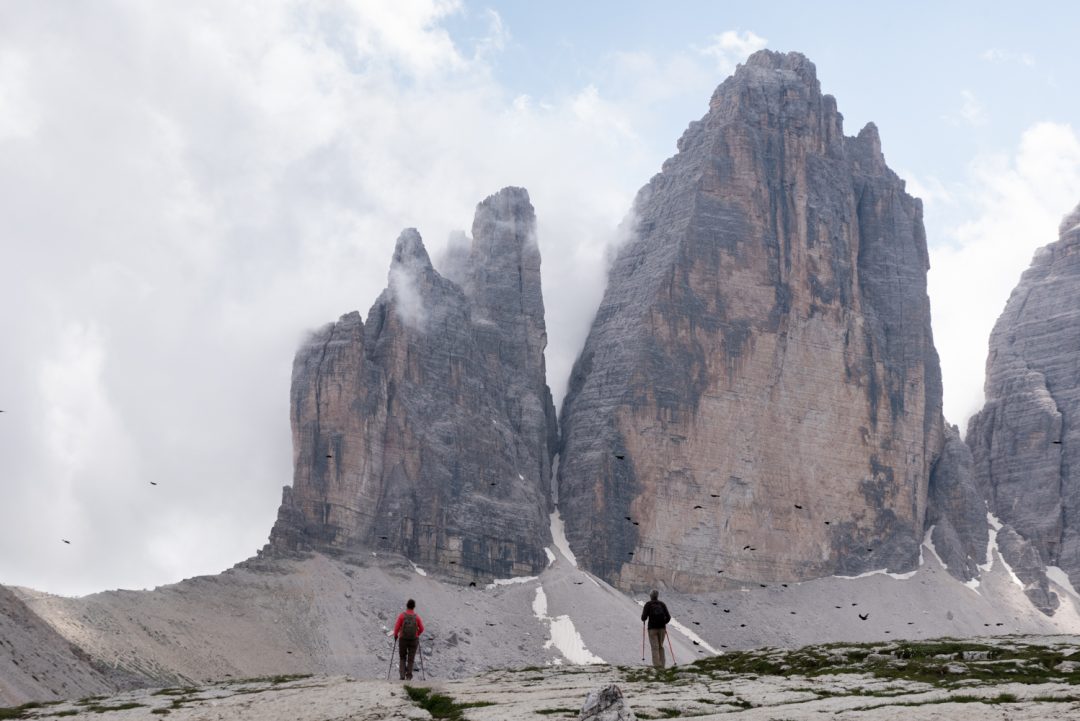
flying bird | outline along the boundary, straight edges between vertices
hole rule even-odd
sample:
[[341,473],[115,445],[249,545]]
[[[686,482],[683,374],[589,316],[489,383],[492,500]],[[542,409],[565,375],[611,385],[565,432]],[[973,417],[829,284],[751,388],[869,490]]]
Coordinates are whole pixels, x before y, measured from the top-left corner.
[[730,613],[730,609],[723,609],[723,612],[726,613]]
[[151,481],[150,480],[150,485],[155,486],[159,485],[158,484],[157,482]]
[[787,588],[789,584],[783,583],[780,585],[785,588]]
[[765,584],[759,584],[761,588],[767,588],[767,585]]
[[628,552],[629,557],[634,555],[634,552]]
[[719,494],[711,494],[709,495],[713,498],[718,498],[720,497]]
[[696,621],[691,622],[695,625],[700,625],[700,622]]
[[[1061,443],[1062,445],[1062,441],[1058,440],[1054,440],[1056,441],[1051,441],[1051,443],[1060,445]],[[1,410],[0,412],[2,412]]]
[[798,504],[794,504],[794,507],[797,509],[802,510],[803,508],[803,506]]
[[740,623],[740,628],[743,628],[747,626],[745,625],[747,624],[743,623],[741,625]]
[[703,506],[699,505],[696,505],[692,508],[697,509],[703,509]]
[[327,454],[325,457],[329,459],[334,457],[330,454]]
[[70,546],[70,541],[66,539],[61,539],[64,544],[69,544]]
[[388,537],[386,536],[379,536],[380,540],[388,540]]
[[696,641],[692,641],[693,645],[697,646],[701,645]]
[[627,517],[624,518],[628,521],[632,521],[632,518],[627,516]]
[[477,585],[475,581],[471,581],[469,584],[469,587],[476,587],[476,585]]
[[857,614],[860,619],[860,620],[865,621],[869,618],[869,613],[865,614]]
[[615,458],[619,460],[623,460],[625,457],[625,455],[623,454],[615,454]]
[[720,574],[724,573],[724,570],[717,570],[717,573]]
[[745,545],[743,549],[744,551],[749,549],[751,548],[750,545]]
[[826,525],[830,525],[831,523],[831,521],[824,521],[825,526]]
[[796,615],[796,611],[793,610],[791,611],[790,612],[791,615]]

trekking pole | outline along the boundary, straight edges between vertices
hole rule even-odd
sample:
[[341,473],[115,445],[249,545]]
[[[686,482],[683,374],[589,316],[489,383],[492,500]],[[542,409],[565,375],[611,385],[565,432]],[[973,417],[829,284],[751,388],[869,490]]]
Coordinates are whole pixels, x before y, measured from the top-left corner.
[[391,680],[390,679],[390,675],[393,664],[394,657],[397,645],[397,638],[395,637],[393,641],[393,644],[390,656],[390,661],[387,673],[387,681]]
[[642,657],[641,659],[644,664],[645,658],[645,649],[646,629],[646,625],[644,621],[642,623]]
[[426,671],[424,667],[424,655],[422,646],[422,642],[418,641],[418,650],[420,657],[420,669],[423,682],[426,681]]
[[674,654],[673,649],[670,638],[670,634],[667,634],[665,629],[665,635],[666,635],[672,660],[672,664],[673,666],[677,665]]

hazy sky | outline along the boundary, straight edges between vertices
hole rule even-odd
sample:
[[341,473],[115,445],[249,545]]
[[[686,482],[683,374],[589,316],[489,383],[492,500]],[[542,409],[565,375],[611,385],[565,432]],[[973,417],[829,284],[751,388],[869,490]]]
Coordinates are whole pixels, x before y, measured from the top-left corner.
[[226,568],[264,545],[292,467],[287,392],[293,354],[305,332],[354,309],[365,313],[384,286],[394,240],[403,227],[416,226],[435,254],[452,230],[469,227],[476,202],[507,184],[526,186],[537,209],[549,332],[548,379],[558,399],[602,292],[607,249],[635,191],[660,167],[688,122],[703,116],[712,90],[747,54],[761,47],[802,51],[816,63],[823,90],[836,96],[849,135],[872,119],[880,128],[886,159],[925,203],[934,330],[944,369],[946,417],[961,425],[979,407],[988,333],[1035,248],[1055,240],[1057,223],[1080,199],[1080,64],[1074,48],[1080,7],[1072,3],[853,3],[588,3],[483,3],[430,0],[371,2],[108,1],[8,0],[0,4],[0,273],[5,299],[0,314],[0,582],[64,593],[151,586]]

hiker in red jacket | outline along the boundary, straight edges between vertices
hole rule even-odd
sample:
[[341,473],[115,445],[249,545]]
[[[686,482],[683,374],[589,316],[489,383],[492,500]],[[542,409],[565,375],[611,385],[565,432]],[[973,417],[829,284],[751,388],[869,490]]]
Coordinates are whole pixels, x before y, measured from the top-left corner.
[[419,645],[419,636],[424,632],[424,626],[420,617],[415,612],[415,603],[414,599],[408,599],[406,606],[406,611],[400,614],[395,624],[393,634],[398,644],[399,652],[399,680],[411,680],[415,655]]

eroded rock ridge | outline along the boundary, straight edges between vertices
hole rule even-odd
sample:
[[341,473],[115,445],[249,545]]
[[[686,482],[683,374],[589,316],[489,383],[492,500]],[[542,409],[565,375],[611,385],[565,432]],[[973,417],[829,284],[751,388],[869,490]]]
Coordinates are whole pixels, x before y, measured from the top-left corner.
[[546,565],[545,545],[549,544],[548,487],[552,451],[556,441],[555,413],[545,378],[544,350],[546,339],[534,210],[524,189],[507,187],[478,205],[471,244],[447,260],[457,282],[441,275],[433,266],[418,232],[409,228],[398,239],[389,273],[389,285],[363,320],[355,311],[314,333],[295,356],[290,405],[295,463],[293,487],[286,487],[270,547],[287,550],[310,549],[336,554],[371,550],[400,552],[422,567],[435,567],[459,579],[534,574]]
[[1003,527],[998,537],[1002,555],[1025,585],[1031,601],[1047,612],[1059,605],[1056,596],[1049,590],[1044,569],[1048,566],[1061,568],[1074,586],[1080,586],[1080,436],[1080,215],[1079,206],[1062,221],[1057,241],[1040,249],[1012,293],[990,337],[985,386],[986,404],[968,425],[967,441],[973,452],[975,478],[991,510]]
[[874,125],[846,138],[834,98],[822,94],[813,64],[798,53],[757,52],[715,91],[707,114],[684,132],[676,154],[636,197],[628,239],[612,265],[605,295],[571,378],[562,416],[559,497],[570,544],[584,566],[624,588],[710,589],[729,582],[793,580],[879,569],[909,570],[917,563],[924,527],[929,473],[943,445],[940,368],[932,339],[926,281],[928,258],[920,204],[886,165]]

